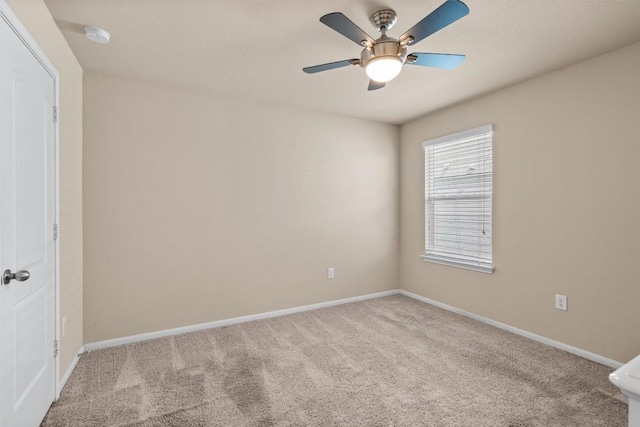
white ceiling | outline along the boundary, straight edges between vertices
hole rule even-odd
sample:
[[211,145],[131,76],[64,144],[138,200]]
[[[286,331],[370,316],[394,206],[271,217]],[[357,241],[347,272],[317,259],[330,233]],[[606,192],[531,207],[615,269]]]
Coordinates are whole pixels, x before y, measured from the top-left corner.
[[[302,67],[358,57],[361,49],[351,41],[318,21],[321,15],[340,11],[376,39],[377,33],[367,18],[379,8],[396,9],[398,21],[388,35],[397,37],[440,5],[445,0],[362,0],[340,1],[296,0],[275,1],[209,0],[45,0],[83,69],[207,92],[220,96],[346,115],[397,124],[446,106],[586,59],[640,40],[640,0],[465,0],[471,14],[412,47],[410,51],[466,54],[468,59],[457,69],[451,71],[405,65],[399,77],[380,90],[368,92],[364,69],[354,66],[309,75],[302,72]],[[84,25],[102,26],[112,33],[110,45],[97,45],[84,36]]]

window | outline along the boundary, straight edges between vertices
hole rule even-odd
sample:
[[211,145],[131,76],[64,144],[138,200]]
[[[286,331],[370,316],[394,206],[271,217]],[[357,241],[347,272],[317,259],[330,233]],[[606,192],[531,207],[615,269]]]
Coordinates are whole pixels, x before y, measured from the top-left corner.
[[492,262],[492,147],[493,125],[486,126],[430,140],[423,143],[425,154],[425,250],[423,260],[491,273],[494,269]]

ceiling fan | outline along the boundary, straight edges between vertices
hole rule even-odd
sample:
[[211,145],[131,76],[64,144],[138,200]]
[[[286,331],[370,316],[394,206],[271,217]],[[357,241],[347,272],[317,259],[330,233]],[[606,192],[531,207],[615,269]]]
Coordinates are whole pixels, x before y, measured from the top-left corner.
[[462,2],[458,0],[448,0],[403,34],[397,39],[387,36],[386,32],[391,29],[397,19],[395,11],[388,9],[377,11],[370,18],[370,22],[383,34],[377,39],[373,39],[343,14],[339,12],[330,13],[321,17],[320,21],[357,44],[365,47],[359,58],[350,59],[303,68],[303,71],[310,74],[352,65],[359,65],[364,68],[370,80],[368,91],[384,88],[385,83],[396,77],[404,64],[435,67],[446,69],[454,69],[464,61],[465,55],[432,53],[407,53],[407,47],[413,45],[470,13],[468,7]]

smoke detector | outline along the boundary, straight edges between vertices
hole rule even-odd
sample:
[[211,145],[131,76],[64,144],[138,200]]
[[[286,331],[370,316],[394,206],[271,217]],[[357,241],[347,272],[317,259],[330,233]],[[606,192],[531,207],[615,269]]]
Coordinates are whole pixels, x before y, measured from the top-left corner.
[[87,37],[91,40],[97,43],[102,44],[106,44],[110,42],[111,34],[107,31],[105,29],[93,26],[86,26],[84,29]]

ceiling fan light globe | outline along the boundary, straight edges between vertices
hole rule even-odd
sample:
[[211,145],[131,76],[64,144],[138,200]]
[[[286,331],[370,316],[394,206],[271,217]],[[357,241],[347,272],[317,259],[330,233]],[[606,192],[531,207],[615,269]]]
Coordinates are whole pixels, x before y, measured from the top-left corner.
[[400,73],[403,63],[399,57],[395,56],[385,56],[387,57],[372,58],[366,65],[365,70],[369,78],[377,82],[384,83],[393,79]]

